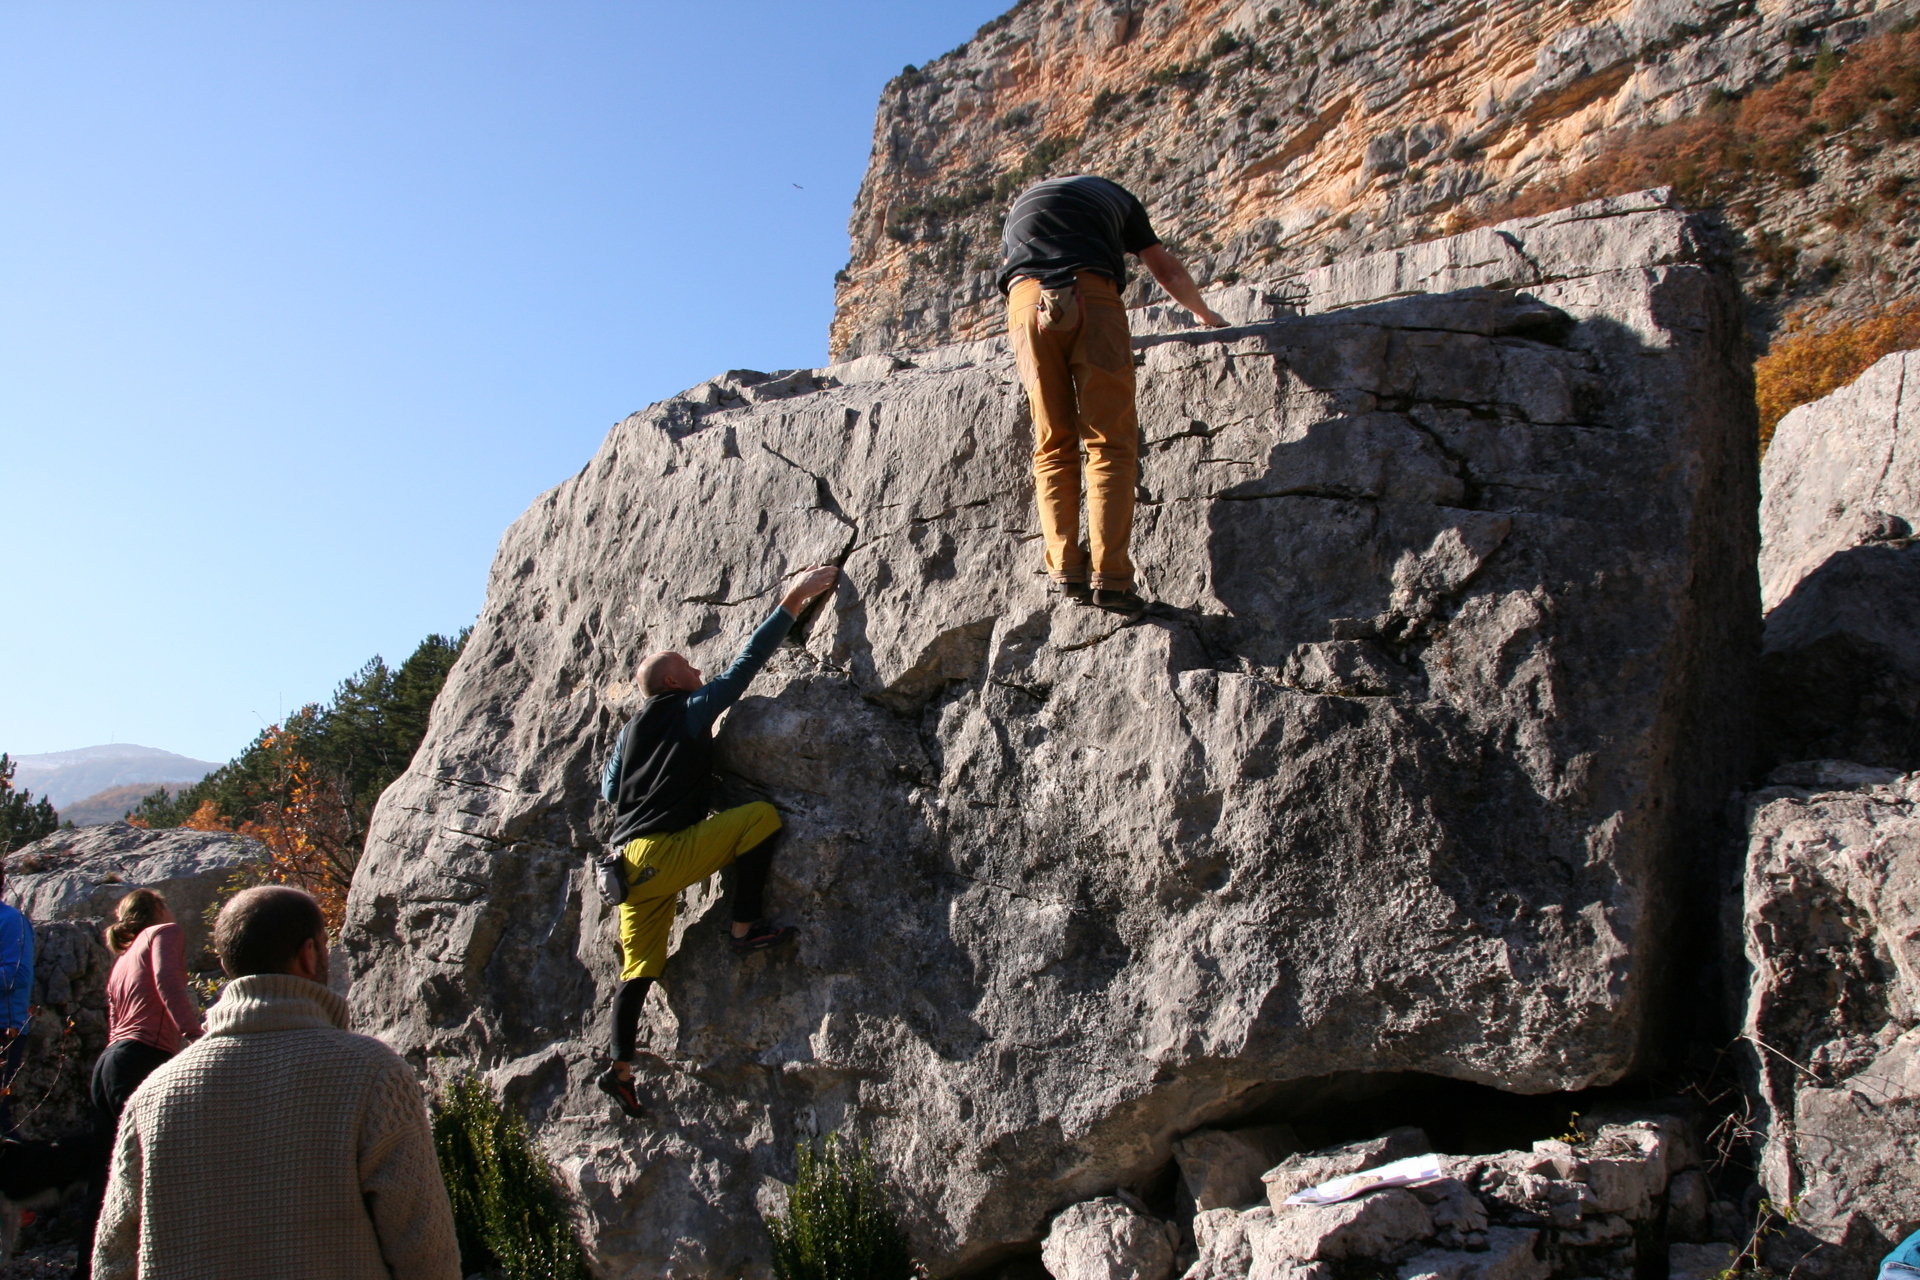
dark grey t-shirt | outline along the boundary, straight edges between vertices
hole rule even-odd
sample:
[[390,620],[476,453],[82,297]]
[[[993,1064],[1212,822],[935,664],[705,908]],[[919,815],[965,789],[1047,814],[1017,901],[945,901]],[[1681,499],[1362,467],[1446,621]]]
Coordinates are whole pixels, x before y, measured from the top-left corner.
[[1119,289],[1127,283],[1124,254],[1137,253],[1160,242],[1140,201],[1117,183],[1096,176],[1078,175],[1041,181],[1019,195],[1007,216],[1003,232],[1004,261],[998,288],[1005,293],[1015,275],[1030,276],[1049,286],[1068,282],[1076,270],[1089,269],[1108,276]]

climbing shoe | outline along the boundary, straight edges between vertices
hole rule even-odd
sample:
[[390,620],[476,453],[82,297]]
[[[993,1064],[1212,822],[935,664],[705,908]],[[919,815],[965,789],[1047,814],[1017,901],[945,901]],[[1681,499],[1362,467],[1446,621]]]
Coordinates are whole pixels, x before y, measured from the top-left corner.
[[1084,605],[1090,603],[1092,594],[1089,584],[1085,581],[1073,582],[1053,581],[1050,594],[1067,602]]
[[729,936],[730,945],[736,954],[743,955],[785,944],[797,937],[798,929],[793,926],[776,927],[763,922],[754,924],[745,936]]
[[633,1080],[630,1076],[623,1076],[611,1065],[596,1079],[599,1089],[613,1098],[622,1111],[627,1117],[638,1120],[648,1119],[648,1113],[639,1101]]
[[1092,603],[1097,607],[1113,612],[1125,614],[1138,614],[1146,608],[1147,601],[1132,590],[1107,590],[1095,589],[1092,593]]

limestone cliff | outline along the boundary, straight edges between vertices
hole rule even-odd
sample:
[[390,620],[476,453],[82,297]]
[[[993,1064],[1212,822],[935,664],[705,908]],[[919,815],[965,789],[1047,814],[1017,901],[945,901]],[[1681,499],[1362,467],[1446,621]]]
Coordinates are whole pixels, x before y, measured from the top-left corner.
[[[1673,944],[1675,892],[1744,767],[1746,677],[1758,643],[1752,402],[1733,282],[1711,229],[1651,194],[1317,269],[1300,280],[1302,315],[1138,339],[1145,452],[1135,551],[1156,607],[1135,622],[1049,600],[1038,560],[1025,401],[1001,340],[771,376],[736,371],[619,423],[579,475],[541,497],[503,538],[483,611],[408,772],[382,796],[348,910],[355,1019],[429,1068],[444,1054],[491,1068],[577,1196],[601,1274],[759,1275],[766,1253],[756,1214],[802,1137],[840,1128],[868,1138],[904,1193],[917,1249],[941,1275],[1041,1241],[1053,1211],[1168,1169],[1174,1140],[1317,1076],[1408,1070],[1533,1093],[1617,1080],[1644,1056]],[[690,892],[644,1034],[666,1061],[642,1080],[655,1123],[622,1121],[590,1084],[617,968],[611,915],[584,885],[581,859],[596,846],[596,770],[636,699],[633,668],[650,649],[679,647],[708,667],[736,651],[793,568],[823,558],[845,565],[844,583],[726,719],[718,740],[726,800],[772,799],[791,824],[769,901],[803,932],[794,952],[735,960],[722,942],[716,886]]]
[[[1912,2],[1767,0],[1058,0],[1026,0],[955,51],[893,79],[881,98],[870,165],[850,222],[851,258],[840,280],[830,345],[837,358],[981,338],[1002,331],[996,287],[1000,225],[1011,193],[1043,173],[1099,172],[1142,196],[1163,236],[1207,282],[1273,281],[1338,257],[1421,240],[1474,221],[1482,210],[1578,170],[1630,131],[1687,117],[1903,22]],[[1906,186],[1920,166],[1910,85],[1896,121],[1818,140],[1783,174],[1743,169],[1720,191],[1747,240],[1743,273],[1763,312],[1819,302],[1867,310],[1920,290],[1920,269],[1909,250],[1920,233],[1920,207]],[[1134,304],[1148,300],[1150,282],[1133,291]]]

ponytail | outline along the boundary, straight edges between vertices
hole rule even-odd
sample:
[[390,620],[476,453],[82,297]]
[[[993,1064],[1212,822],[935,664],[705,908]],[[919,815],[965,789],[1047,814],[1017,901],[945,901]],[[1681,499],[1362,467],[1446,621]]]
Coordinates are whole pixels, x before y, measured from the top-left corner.
[[105,930],[105,941],[116,955],[123,954],[143,930],[159,922],[166,905],[164,898],[156,890],[141,887],[126,895],[118,904],[115,921]]

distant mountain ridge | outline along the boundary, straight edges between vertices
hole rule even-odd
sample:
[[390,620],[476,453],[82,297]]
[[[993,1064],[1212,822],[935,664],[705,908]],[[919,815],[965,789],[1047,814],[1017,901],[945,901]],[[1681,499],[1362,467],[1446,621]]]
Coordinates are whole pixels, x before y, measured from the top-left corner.
[[67,751],[13,757],[17,767],[13,785],[50,799],[56,808],[115,787],[137,784],[192,783],[207,775],[220,765],[137,744],[104,744]]
[[77,827],[92,826],[121,820],[155,790],[163,789],[173,796],[193,784],[185,782],[135,783],[116,786],[56,807],[61,820]]

